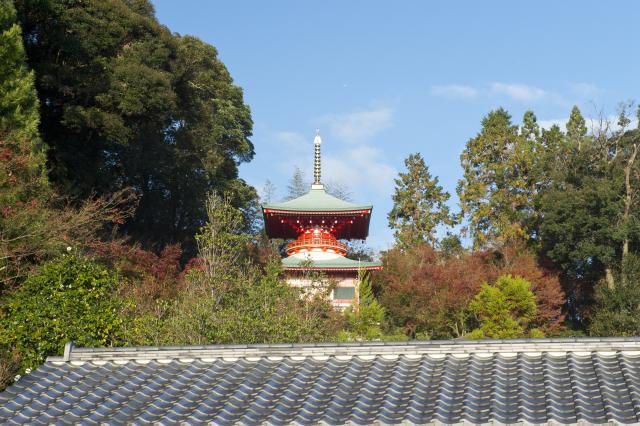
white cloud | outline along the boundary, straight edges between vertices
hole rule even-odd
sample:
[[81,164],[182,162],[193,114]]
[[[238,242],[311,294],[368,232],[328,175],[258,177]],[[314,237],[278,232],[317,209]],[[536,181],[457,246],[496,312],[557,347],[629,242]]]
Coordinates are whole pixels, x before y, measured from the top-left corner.
[[545,98],[549,98],[556,101],[561,98],[560,96],[546,91],[540,88],[524,84],[520,84],[499,82],[493,82],[486,85],[476,87],[468,85],[455,84],[434,86],[431,87],[431,94],[437,96],[455,99],[472,99],[480,97],[488,98],[498,96],[505,96],[516,101],[527,102],[536,101]]
[[381,149],[365,145],[360,145],[356,147],[350,147],[340,152],[340,156],[332,155],[322,155],[323,175],[332,180],[348,185],[352,192],[361,196],[368,193],[387,194],[392,192],[395,177],[397,173],[396,169],[385,162],[384,154]]
[[588,97],[594,95],[600,91],[596,85],[589,83],[574,83],[570,85],[571,91],[579,96],[584,97]]
[[296,166],[301,167],[307,163],[312,164],[313,158],[313,142],[314,132],[307,135],[291,131],[276,131],[270,135],[269,140],[271,147],[270,149],[278,153],[277,160],[272,164],[283,174],[289,176],[292,174]]
[[554,125],[557,125],[564,131],[566,127],[566,123],[568,122],[568,118],[561,118],[559,119],[539,120],[538,123],[539,127],[548,130]]
[[392,126],[393,122],[393,109],[387,107],[353,112],[345,114],[331,114],[320,118],[319,122],[328,126],[331,135],[343,142],[354,144],[362,143],[370,139],[382,131]]
[[452,85],[432,86],[431,89],[431,93],[434,95],[440,96],[448,98],[454,98],[469,99],[474,98],[478,96],[480,92],[479,90],[471,86],[466,85],[450,84]]
[[[397,173],[395,168],[386,163],[386,159],[382,150],[372,145],[372,141],[380,132],[393,126],[393,118],[394,110],[389,107],[381,107],[365,110],[361,110],[343,114],[331,114],[323,117],[318,121],[329,126],[329,134],[323,141],[327,147],[323,154],[323,178],[347,185],[353,193],[362,196],[387,193],[393,189],[393,179]],[[337,142],[342,142],[345,144],[337,149]]]
[[498,82],[490,83],[490,90],[492,94],[504,95],[518,101],[533,101],[542,99],[548,94],[545,90],[535,87],[522,84],[510,84]]
[[[397,172],[395,168],[388,164],[383,151],[373,145],[373,139],[382,131],[393,125],[393,110],[390,106],[366,110],[360,110],[343,114],[329,114],[312,121],[329,129],[325,132],[320,128],[323,140],[322,155],[322,181],[346,185],[356,200],[363,199],[390,193],[393,188],[393,180]],[[308,135],[290,131],[279,131],[272,134],[271,139],[277,145],[273,148],[279,150],[282,154],[274,165],[285,175],[290,176],[295,166],[299,166],[306,172],[308,178],[312,170],[313,154],[313,132]]]
[[273,138],[278,142],[283,144],[293,146],[305,144],[306,140],[300,133],[288,131],[280,131],[274,133]]

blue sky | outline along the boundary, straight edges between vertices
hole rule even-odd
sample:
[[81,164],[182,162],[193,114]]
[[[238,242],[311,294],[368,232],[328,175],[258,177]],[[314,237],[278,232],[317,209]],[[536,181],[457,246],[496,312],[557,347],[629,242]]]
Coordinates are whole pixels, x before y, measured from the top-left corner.
[[457,211],[456,184],[462,173],[458,158],[467,140],[478,132],[483,115],[501,106],[507,109],[518,123],[526,110],[532,109],[544,126],[566,119],[573,104],[577,104],[586,116],[594,116],[601,110],[608,115],[614,115],[618,102],[640,98],[638,42],[640,38],[640,1],[443,2],[409,1],[398,2],[366,1],[259,1],[153,0],[159,20],[175,32],[194,35],[215,46],[238,86],[242,86],[254,120],[255,160],[241,166],[241,177],[260,190],[268,178],[275,184],[281,198],[296,164],[311,177],[315,128],[320,128],[323,139],[323,179],[348,185],[355,201],[375,204],[368,243],[376,249],[388,248],[393,234],[387,227],[386,213],[390,210],[395,177],[409,153],[421,152],[431,171],[452,196],[451,205]]

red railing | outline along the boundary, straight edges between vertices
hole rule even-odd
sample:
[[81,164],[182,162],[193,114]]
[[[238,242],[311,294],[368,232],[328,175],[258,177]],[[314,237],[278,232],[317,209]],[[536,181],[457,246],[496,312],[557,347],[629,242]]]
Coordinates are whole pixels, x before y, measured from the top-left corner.
[[287,245],[286,252],[289,255],[305,250],[310,251],[313,249],[320,249],[324,251],[330,250],[343,256],[346,255],[346,245],[331,237],[303,236]]

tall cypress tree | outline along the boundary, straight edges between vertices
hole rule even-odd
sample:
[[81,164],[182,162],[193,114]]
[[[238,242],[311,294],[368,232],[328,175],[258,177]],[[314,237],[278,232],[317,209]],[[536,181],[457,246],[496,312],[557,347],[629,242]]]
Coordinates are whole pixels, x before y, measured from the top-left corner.
[[451,226],[456,222],[446,203],[450,196],[439,184],[437,177],[432,177],[422,157],[418,152],[405,159],[406,172],[401,172],[395,181],[396,185],[395,191],[392,197],[394,205],[388,215],[389,226],[393,229],[396,240],[402,247],[407,247],[418,242],[436,243],[436,230],[438,226],[443,225]]
[[45,152],[38,134],[39,115],[38,110],[38,101],[34,84],[34,75],[27,66],[20,28],[16,20],[16,12],[11,0],[0,0],[0,293],[24,273],[23,269],[34,246],[39,244],[36,239],[44,226],[41,207],[49,195],[49,189],[46,177]]
[[467,228],[474,240],[474,247],[484,247],[497,242],[513,239],[528,239],[531,233],[529,228],[534,216],[533,208],[538,188],[540,166],[537,162],[544,157],[543,147],[540,143],[535,116],[530,111],[525,114],[522,128],[511,123],[511,117],[506,110],[501,108],[489,113],[482,121],[482,127],[477,136],[469,140],[461,156],[461,161],[464,172],[463,178],[459,181],[457,189],[463,216],[468,218]]
[[566,125],[566,133],[567,139],[571,146],[575,146],[577,149],[581,149],[584,140],[587,134],[586,122],[580,111],[578,107],[574,105],[571,111],[569,120]]

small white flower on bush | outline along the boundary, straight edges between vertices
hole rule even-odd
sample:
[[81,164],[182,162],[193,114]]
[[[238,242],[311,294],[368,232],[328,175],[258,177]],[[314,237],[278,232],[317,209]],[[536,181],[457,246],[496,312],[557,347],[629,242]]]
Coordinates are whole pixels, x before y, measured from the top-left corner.
[[15,382],[19,381],[21,377],[22,376],[18,374],[18,375],[15,376],[14,379]]
[[25,374],[29,374],[33,371],[32,370],[31,368],[27,368],[25,371]]

